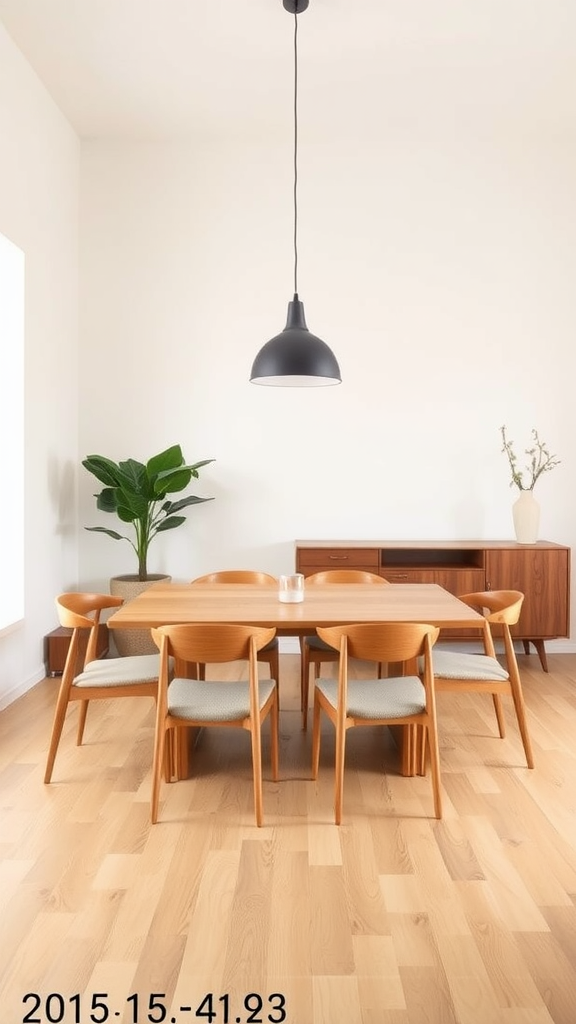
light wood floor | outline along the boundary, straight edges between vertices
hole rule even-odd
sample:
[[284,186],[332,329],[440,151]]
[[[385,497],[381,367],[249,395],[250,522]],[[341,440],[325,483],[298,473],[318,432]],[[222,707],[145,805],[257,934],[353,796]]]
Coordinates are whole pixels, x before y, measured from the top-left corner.
[[[507,705],[508,738],[496,739],[491,700],[445,694],[439,700],[445,817],[434,821],[429,778],[402,779],[394,746],[382,730],[353,730],[348,737],[343,826],[332,825],[333,736],[326,725],[319,782],[309,781],[310,737],[299,729],[297,656],[282,656],[281,782],[271,783],[265,750],[264,828],[254,827],[248,733],[205,730],[195,751],[195,779],[163,787],[160,824],[148,825],[153,712],[149,699],[96,702],[89,711],[85,746],[75,747],[76,710],[70,712],[50,787],[41,783],[58,680],[47,679],[0,715],[0,1021],[19,1024],[35,1005],[23,996],[37,991],[43,1004],[28,1020],[46,1022],[46,998],[51,992],[64,996],[66,1013],[60,1017],[57,997],[48,1003],[52,1021],[81,1024],[105,1018],[90,1006],[93,993],[108,993],[109,1020],[125,1024],[162,1020],[160,1009],[149,1008],[150,993],[165,993],[166,1020],[186,1024],[235,1022],[282,1021],[271,992],[284,994],[286,1024],[572,1024],[576,1021],[576,656],[549,655],[550,674],[542,673],[536,656],[520,658],[537,769],[526,769],[511,708]],[[214,1018],[195,1014],[207,992],[214,992]],[[78,992],[83,1002],[79,1016],[69,998]],[[261,993],[262,1012],[255,998],[242,1003],[247,993]]]

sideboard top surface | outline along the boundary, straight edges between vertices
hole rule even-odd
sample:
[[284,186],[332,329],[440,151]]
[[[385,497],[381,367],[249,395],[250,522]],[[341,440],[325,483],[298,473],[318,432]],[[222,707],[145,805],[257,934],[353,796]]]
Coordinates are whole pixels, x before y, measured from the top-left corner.
[[335,547],[358,548],[374,548],[427,550],[431,549],[442,550],[513,549],[523,550],[538,549],[561,549],[566,550],[567,546],[544,540],[540,540],[533,544],[522,544],[512,540],[454,540],[450,541],[426,540],[380,540],[356,538],[352,540],[346,539],[331,539],[295,540],[295,548],[331,548]]

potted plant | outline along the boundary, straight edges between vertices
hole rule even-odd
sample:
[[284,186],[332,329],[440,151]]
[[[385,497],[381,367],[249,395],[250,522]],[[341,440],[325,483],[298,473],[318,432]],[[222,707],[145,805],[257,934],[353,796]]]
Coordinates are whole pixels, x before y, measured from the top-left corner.
[[[198,478],[200,469],[215,460],[209,458],[187,466],[180,445],[175,445],[149,459],[146,464],[130,459],[117,463],[102,455],[88,455],[81,464],[105,486],[95,495],[97,508],[102,511],[116,515],[120,522],[133,528],[129,535],[103,526],[85,527],[88,531],[105,533],[114,540],[128,540],[137,557],[137,573],[112,578],[110,584],[111,592],[127,598],[135,596],[154,581],[166,577],[148,572],[148,554],[150,545],[157,535],[183,525],[186,517],[180,514],[186,507],[213,499],[190,494],[173,501],[166,495],[182,493],[194,478]],[[139,636],[132,635],[132,642],[128,643],[128,636],[122,637],[119,630],[117,645],[121,654],[151,652],[157,651],[146,630]]]

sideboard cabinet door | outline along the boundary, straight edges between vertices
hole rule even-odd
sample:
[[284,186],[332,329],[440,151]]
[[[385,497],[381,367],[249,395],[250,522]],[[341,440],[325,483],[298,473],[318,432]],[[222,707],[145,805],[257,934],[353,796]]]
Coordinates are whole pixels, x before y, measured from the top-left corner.
[[486,554],[486,578],[487,590],[520,590],[525,596],[519,624],[511,629],[512,634],[522,637],[546,639],[569,635],[569,549],[540,549],[527,546],[526,549],[487,549]]
[[434,572],[434,578],[433,582],[441,586],[452,593],[456,596],[474,592],[483,591],[485,583],[485,573],[483,569],[447,569],[443,570],[439,569]]

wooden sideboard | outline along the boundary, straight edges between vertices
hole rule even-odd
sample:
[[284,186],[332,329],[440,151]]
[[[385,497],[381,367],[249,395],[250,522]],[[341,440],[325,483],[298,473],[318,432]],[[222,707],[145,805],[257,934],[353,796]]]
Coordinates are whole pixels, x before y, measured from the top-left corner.
[[[528,654],[530,642],[536,647],[543,669],[548,671],[544,641],[569,636],[570,612],[570,548],[546,541],[528,545],[509,541],[461,541],[447,542],[425,541],[297,540],[295,544],[296,571],[306,575],[332,568],[358,568],[381,575],[392,583],[436,583],[457,596],[470,592],[488,590],[518,590],[524,593],[525,598],[519,623],[512,630],[513,635],[524,643],[524,649]],[[451,638],[470,639],[460,634],[452,633]],[[443,631],[443,638],[450,636],[449,631]]]

